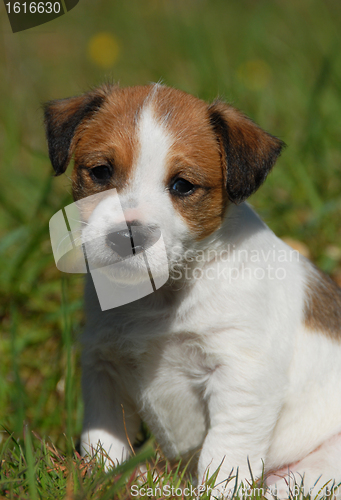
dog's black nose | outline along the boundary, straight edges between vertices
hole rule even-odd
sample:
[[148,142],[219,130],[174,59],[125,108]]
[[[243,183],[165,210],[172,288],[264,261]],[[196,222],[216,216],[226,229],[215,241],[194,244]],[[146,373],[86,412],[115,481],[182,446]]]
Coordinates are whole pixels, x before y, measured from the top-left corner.
[[132,242],[131,232],[127,229],[109,233],[106,237],[106,241],[107,245],[115,251],[119,256],[123,258],[128,257],[133,255]]
[[161,234],[160,230],[147,226],[142,225],[138,223],[127,223],[127,228],[119,231],[112,230],[106,237],[106,243],[111,248],[123,259],[141,252],[147,249],[157,242]]

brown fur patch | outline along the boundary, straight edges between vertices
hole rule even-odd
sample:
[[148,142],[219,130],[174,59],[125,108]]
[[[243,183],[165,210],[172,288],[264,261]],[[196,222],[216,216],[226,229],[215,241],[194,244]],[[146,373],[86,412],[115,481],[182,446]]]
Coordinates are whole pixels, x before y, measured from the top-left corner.
[[270,172],[284,146],[284,142],[266,132],[240,111],[227,104],[219,101],[209,106],[210,120],[219,140],[222,150],[226,172],[226,189],[230,200],[235,203],[242,202],[257,190]]
[[318,331],[327,334],[333,339],[341,341],[341,290],[334,281],[317,268],[310,263],[306,289],[306,301],[304,313],[304,318],[305,326],[309,329]]
[[[77,128],[73,141],[75,166],[72,176],[74,198],[79,199],[106,190],[115,188],[119,191],[126,185],[132,171],[134,160],[137,156],[139,151],[136,135],[136,127],[139,113],[148,94],[151,89],[150,85],[145,87],[135,87],[119,89],[113,86],[112,91],[101,108],[92,119],[88,120]],[[101,165],[110,165],[113,170],[112,179],[106,183],[95,183],[91,176],[91,168]]]
[[62,174],[66,169],[72,154],[72,149],[71,145],[76,130],[80,123],[88,119],[97,112],[105,100],[108,91],[108,87],[105,86],[80,96],[70,98],[52,101],[45,104],[44,109],[44,120],[50,160],[57,176]]
[[216,137],[209,120],[206,103],[186,93],[166,87],[159,87],[153,99],[153,108],[156,116],[170,133],[174,141],[168,156],[167,172],[164,185],[169,186],[173,178],[184,178],[198,187],[193,194],[186,196],[172,196],[172,201],[176,209],[199,240],[205,238],[219,228],[222,222],[228,202],[226,191],[224,187],[224,170],[219,147]]

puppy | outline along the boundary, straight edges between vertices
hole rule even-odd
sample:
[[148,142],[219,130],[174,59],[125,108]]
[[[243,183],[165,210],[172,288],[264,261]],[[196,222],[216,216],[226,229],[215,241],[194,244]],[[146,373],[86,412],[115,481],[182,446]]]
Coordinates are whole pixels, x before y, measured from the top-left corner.
[[[317,491],[324,485],[341,482],[341,290],[326,276],[276,237],[245,201],[262,183],[272,168],[284,145],[282,141],[264,131],[238,110],[220,101],[210,104],[178,90],[156,84],[129,88],[104,86],[77,97],[49,102],[45,108],[45,120],[50,159],[57,176],[64,173],[73,155],[72,189],[75,201],[97,194],[99,201],[91,203],[84,220],[82,239],[94,238],[93,257],[104,274],[116,248],[108,240],[108,235],[119,231],[122,218],[115,209],[115,197],[119,197],[126,224],[140,227],[147,237],[156,230],[161,232],[167,254],[169,274],[166,284],[143,298],[102,312],[91,278],[87,282],[85,296],[87,323],[83,336],[82,379],[85,412],[81,446],[84,453],[93,453],[100,443],[114,463],[127,459],[130,450],[127,438],[133,443],[142,420],[146,422],[170,460],[198,455],[197,476],[199,482],[220,467],[217,482],[223,481],[238,470],[238,478],[246,484],[251,482],[250,467],[254,478],[260,478],[264,471],[268,486],[276,483],[278,496],[288,496],[288,482],[294,479],[300,484],[303,476],[306,490]],[[124,261],[125,275],[119,280],[138,286],[143,281],[142,256]],[[145,252],[151,265],[157,266],[162,256],[157,247],[145,245]]]

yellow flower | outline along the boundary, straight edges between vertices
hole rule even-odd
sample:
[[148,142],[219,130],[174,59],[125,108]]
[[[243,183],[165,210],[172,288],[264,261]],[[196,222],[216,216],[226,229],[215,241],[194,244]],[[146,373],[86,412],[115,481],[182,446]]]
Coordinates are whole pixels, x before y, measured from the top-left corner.
[[91,61],[97,65],[103,68],[110,68],[117,61],[119,54],[119,45],[117,40],[111,33],[105,32],[101,32],[91,37],[88,43],[88,56]]
[[264,61],[260,59],[256,59],[247,61],[239,66],[237,73],[238,78],[248,89],[253,90],[260,90],[267,86],[269,82],[271,75],[271,70],[268,64]]

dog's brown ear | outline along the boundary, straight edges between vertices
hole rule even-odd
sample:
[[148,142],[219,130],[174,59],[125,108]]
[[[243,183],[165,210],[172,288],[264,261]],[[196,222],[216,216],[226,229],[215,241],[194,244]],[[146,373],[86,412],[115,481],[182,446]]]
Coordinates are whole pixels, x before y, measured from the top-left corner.
[[211,123],[216,134],[222,151],[222,156],[226,173],[226,187],[229,199],[236,204],[242,202],[258,189],[272,168],[282,149],[285,145],[283,141],[269,134],[256,125],[252,120],[233,107],[219,101],[209,106],[209,115]]
[[101,88],[76,97],[47,102],[44,106],[44,120],[50,160],[57,176],[65,172],[73,152],[72,141],[78,126],[86,119],[90,118],[102,105],[106,96],[105,89]]

